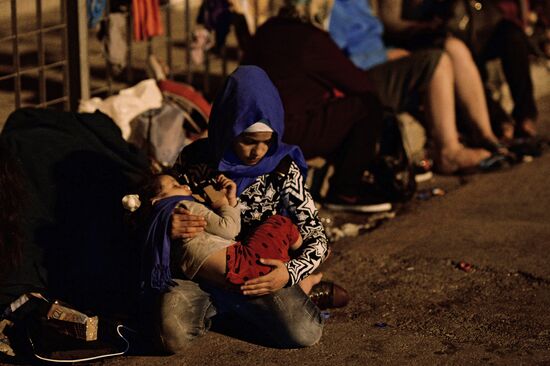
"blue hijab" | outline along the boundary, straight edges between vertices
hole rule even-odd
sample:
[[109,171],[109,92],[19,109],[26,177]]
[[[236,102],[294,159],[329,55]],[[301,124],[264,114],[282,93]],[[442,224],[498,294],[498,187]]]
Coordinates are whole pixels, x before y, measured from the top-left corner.
[[147,290],[152,289],[162,291],[166,291],[168,287],[175,284],[172,279],[170,269],[170,251],[171,247],[170,232],[171,216],[174,209],[179,202],[183,200],[195,201],[191,196],[173,196],[159,200],[152,208],[148,223],[147,232],[145,240],[145,254],[143,260],[144,262],[142,270],[142,289]]
[[[228,77],[222,90],[217,96],[214,102],[209,124],[209,147],[210,153],[219,170],[236,182],[238,196],[260,176],[274,171],[283,158],[289,156],[299,167],[304,177],[307,175],[307,166],[302,152],[298,146],[286,144],[282,142],[284,130],[284,112],[282,102],[278,92],[266,73],[260,68],[256,66],[241,66]],[[256,122],[263,122],[273,130],[274,136],[273,141],[268,151],[261,161],[254,165],[246,165],[237,157],[232,148],[233,141],[246,129]]]

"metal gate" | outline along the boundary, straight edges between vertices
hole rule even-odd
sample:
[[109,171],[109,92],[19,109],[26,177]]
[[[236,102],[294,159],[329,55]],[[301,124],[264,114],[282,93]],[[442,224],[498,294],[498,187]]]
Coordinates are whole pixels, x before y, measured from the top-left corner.
[[[229,58],[225,48],[220,50],[219,54],[207,54],[203,66],[191,65],[190,48],[197,7],[201,0],[189,0],[169,1],[161,7],[166,35],[144,42],[133,42],[130,36],[133,32],[128,28],[127,48],[127,67],[121,75],[115,75],[103,57],[101,44],[97,41],[94,30],[88,30],[86,0],[0,0],[0,128],[10,112],[19,107],[48,107],[67,110],[76,110],[80,99],[86,99],[92,96],[107,96],[146,77],[144,59],[153,52],[164,60],[171,70],[169,77],[192,84],[207,95],[212,94],[211,78],[214,73],[220,80],[238,64],[238,57]],[[273,11],[273,0],[243,0],[249,2],[254,14],[254,27],[258,25],[259,1],[265,2],[269,11]],[[108,22],[108,0],[104,19]]]

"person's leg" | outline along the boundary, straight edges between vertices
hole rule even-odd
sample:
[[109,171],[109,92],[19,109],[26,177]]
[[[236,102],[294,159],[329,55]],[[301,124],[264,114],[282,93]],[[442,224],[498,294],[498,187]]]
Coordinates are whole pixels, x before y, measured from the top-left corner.
[[465,169],[477,166],[483,159],[487,158],[491,155],[489,151],[482,149],[473,149],[465,148],[459,141],[458,133],[456,125],[456,119],[454,99],[454,80],[452,63],[448,56],[443,55],[434,73],[426,94],[426,113],[432,136],[436,146],[436,150],[435,163],[438,170],[443,173],[452,173],[461,169]]
[[460,169],[466,169],[476,166],[485,158],[491,156],[488,151],[481,149],[469,149],[460,144],[456,124],[453,67],[449,56],[438,50],[422,50],[400,59],[382,64],[368,71],[376,87],[382,103],[397,113],[419,107],[421,94],[425,97],[425,110],[429,131],[434,141],[436,149],[435,155],[436,168],[443,173],[452,173]]
[[498,28],[497,28],[490,44],[487,56],[499,57],[501,61],[504,74],[510,90],[514,104],[512,115],[516,123],[516,130],[521,134],[532,136],[536,135],[536,128],[535,123],[538,113],[534,97],[533,86],[530,70],[529,61],[529,48],[528,41],[523,31],[515,24],[509,21],[502,21]]
[[297,228],[289,218],[279,215],[273,215],[259,226],[241,243],[237,243],[227,248],[226,255],[227,259],[226,280],[230,283],[236,285],[241,285],[250,279],[256,278],[265,275],[271,271],[271,267],[261,263],[259,259],[278,259],[286,262],[290,260],[288,252],[291,244],[295,244],[300,236]]
[[236,314],[253,325],[256,331],[264,335],[273,346],[283,348],[296,348],[310,346],[318,342],[321,336],[324,322],[319,309],[310,299],[299,286],[284,288],[272,294],[257,297],[240,295],[215,288],[209,289],[215,304]]
[[164,350],[173,353],[179,353],[185,350],[194,339],[205,334],[210,326],[210,318],[216,314],[216,310],[212,304],[209,294],[202,289],[197,283],[189,280],[174,279],[177,285],[170,288],[168,292],[160,295],[158,306],[158,319],[155,331]]
[[454,83],[457,99],[465,113],[468,120],[474,128],[473,132],[477,134],[480,140],[493,143],[498,143],[498,139],[493,132],[491,125],[485,94],[479,71],[467,46],[459,39],[452,37],[448,37],[445,42],[445,49],[451,60],[454,78]]

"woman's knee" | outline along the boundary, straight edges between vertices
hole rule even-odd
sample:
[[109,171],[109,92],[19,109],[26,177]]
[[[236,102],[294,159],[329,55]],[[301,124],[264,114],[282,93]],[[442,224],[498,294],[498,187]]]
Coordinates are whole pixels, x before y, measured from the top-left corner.
[[300,304],[302,305],[298,308],[294,308],[293,315],[286,323],[287,328],[286,332],[288,336],[282,338],[286,339],[290,348],[308,347],[317,343],[321,339],[324,322],[320,311],[316,305],[305,295],[304,296],[302,290],[295,286],[300,291],[296,291],[300,296],[295,296],[293,304],[288,304],[291,310],[293,305]]
[[194,291],[188,292],[179,290],[177,285],[175,290],[161,295],[159,302],[158,322],[155,331],[157,334],[160,346],[163,350],[171,353],[180,353],[189,347],[190,343],[207,332],[210,323],[208,316],[211,309],[211,304],[204,299],[201,292]]
[[318,343],[321,338],[322,334],[323,327],[322,323],[315,321],[306,321],[302,322],[298,322],[294,324],[293,328],[289,330],[289,334],[288,338],[285,343],[284,348],[299,348],[308,347]]
[[444,50],[454,59],[463,59],[465,58],[472,59],[472,55],[469,49],[464,42],[457,38],[453,37],[447,37],[445,41]]

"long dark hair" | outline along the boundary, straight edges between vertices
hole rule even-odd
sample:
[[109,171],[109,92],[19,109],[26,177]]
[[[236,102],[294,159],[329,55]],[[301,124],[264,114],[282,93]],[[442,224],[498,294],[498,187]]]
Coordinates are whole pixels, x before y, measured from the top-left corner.
[[16,269],[21,262],[23,241],[22,225],[22,212],[24,208],[25,196],[23,174],[18,162],[8,148],[5,142],[0,140],[0,279],[10,271]]

